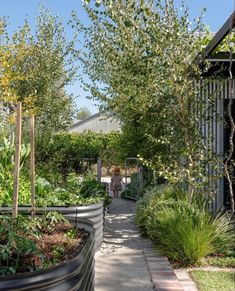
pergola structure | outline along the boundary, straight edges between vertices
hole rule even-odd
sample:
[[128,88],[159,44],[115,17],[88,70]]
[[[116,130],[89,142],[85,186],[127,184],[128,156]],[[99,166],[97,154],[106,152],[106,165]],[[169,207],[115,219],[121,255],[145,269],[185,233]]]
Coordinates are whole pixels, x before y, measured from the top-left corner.
[[[205,59],[209,61],[211,65],[207,72],[205,72],[205,75],[209,76],[214,75],[219,75],[228,76],[229,67],[230,63],[230,53],[221,51],[215,52],[216,50],[223,41],[227,36],[235,27],[235,10],[220,29],[215,35],[205,49],[201,54],[201,56],[202,60],[206,60]],[[235,53],[233,53],[232,56],[232,71],[234,77],[235,75]]]

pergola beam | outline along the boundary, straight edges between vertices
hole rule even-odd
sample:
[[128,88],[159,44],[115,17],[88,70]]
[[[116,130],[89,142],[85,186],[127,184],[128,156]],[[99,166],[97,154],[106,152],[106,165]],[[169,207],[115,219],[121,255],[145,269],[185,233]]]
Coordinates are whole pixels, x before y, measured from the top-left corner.
[[216,34],[210,42],[205,49],[204,53],[204,57],[207,58],[213,51],[223,40],[229,33],[232,25],[232,29],[235,25],[235,10],[234,10],[230,17],[229,17],[225,23],[221,28]]
[[[207,61],[208,60],[212,62],[230,62],[230,56],[229,52],[219,52],[217,53],[207,57]],[[235,62],[235,53],[232,53],[232,62]]]

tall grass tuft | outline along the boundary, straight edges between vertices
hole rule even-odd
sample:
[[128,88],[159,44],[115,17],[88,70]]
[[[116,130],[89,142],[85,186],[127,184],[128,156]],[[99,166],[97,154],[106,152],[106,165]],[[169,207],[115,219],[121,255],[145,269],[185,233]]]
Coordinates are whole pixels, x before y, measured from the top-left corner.
[[169,188],[167,188],[167,195],[164,195],[164,189],[160,189],[160,193],[150,194],[137,204],[137,222],[144,230],[149,237],[156,242],[158,249],[170,259],[183,265],[192,265],[198,263],[202,258],[211,254],[225,252],[231,250],[234,239],[233,228],[233,224],[226,213],[219,213],[213,216],[205,209],[195,203],[189,204],[183,194],[180,199],[176,200],[173,196],[169,196]]

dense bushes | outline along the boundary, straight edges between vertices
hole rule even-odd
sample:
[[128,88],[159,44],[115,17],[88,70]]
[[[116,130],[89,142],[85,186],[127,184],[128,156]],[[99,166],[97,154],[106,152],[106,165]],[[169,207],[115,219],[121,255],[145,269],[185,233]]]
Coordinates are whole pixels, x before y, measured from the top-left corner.
[[178,191],[176,190],[172,187],[163,185],[159,185],[152,188],[147,189],[144,195],[137,203],[137,208],[136,219],[137,223],[141,228],[142,232],[147,235],[147,230],[146,228],[147,224],[147,220],[149,216],[154,210],[156,206],[161,201],[166,201],[171,199],[178,200],[182,200],[186,199],[186,194],[182,191]]
[[228,218],[226,214],[218,214],[213,216],[208,212],[206,208],[199,207],[196,201],[191,204],[188,203],[185,192],[180,191],[176,191],[172,188],[167,186],[162,186],[151,190],[138,202],[137,211],[137,222],[146,234],[156,242],[157,246],[168,258],[185,265],[195,264],[202,258],[211,254],[225,252],[232,248],[233,238],[233,227],[232,223]]
[[[97,181],[93,176],[89,174],[83,177],[79,177],[75,174],[69,174],[68,178],[64,181],[60,181],[56,186],[49,183],[45,178],[37,177],[35,190],[36,198],[36,207],[57,206],[80,205],[85,205],[89,204],[96,203],[103,201],[107,204],[109,199],[104,185]],[[30,182],[26,177],[22,176],[20,182],[19,205],[30,205]],[[12,204],[13,178],[11,184],[7,187],[3,187],[7,184],[0,185],[0,206],[8,206]]]
[[[53,167],[49,173],[42,166],[40,176],[37,170],[37,175],[35,188],[36,206],[41,207],[60,205],[81,205],[95,203],[104,200],[107,202],[108,196],[104,185],[100,183],[90,174],[83,176],[79,176],[72,172],[65,177],[62,177]],[[13,175],[14,163],[12,163],[14,150],[14,145],[5,139],[0,144],[0,206],[8,206],[12,204],[12,197],[14,180]],[[19,187],[19,205],[30,205],[31,201],[30,194],[30,180],[27,161],[28,161],[29,151],[29,147],[22,144],[21,159],[21,171]]]
[[[39,169],[46,169],[47,173],[54,172],[59,172],[66,175],[70,172],[82,173],[86,172],[93,162],[94,165],[98,157],[101,157],[104,165],[111,163],[118,163],[119,159],[119,149],[118,151],[120,137],[121,133],[115,132],[107,134],[88,132],[83,134],[75,133],[61,133],[50,136],[37,137],[36,155],[37,165]],[[86,158],[95,159],[92,161],[85,162],[80,159]]]

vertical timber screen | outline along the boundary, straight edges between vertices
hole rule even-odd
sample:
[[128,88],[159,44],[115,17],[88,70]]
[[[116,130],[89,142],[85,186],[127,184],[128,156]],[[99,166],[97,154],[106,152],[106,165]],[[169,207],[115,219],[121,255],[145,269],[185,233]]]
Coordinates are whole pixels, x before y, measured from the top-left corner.
[[[205,106],[205,110],[196,108],[199,120],[199,126],[205,148],[206,154],[207,156],[211,151],[218,159],[218,164],[216,168],[208,164],[205,166],[209,180],[211,176],[211,183],[213,183],[214,189],[212,205],[212,210],[215,211],[220,208],[229,205],[229,194],[226,188],[226,181],[223,175],[223,165],[228,143],[227,137],[227,132],[229,129],[226,119],[227,103],[230,98],[235,99],[235,91],[231,97],[229,85],[229,79],[213,79],[215,80],[206,81],[202,80],[197,83],[200,89],[198,94],[199,102],[204,102]],[[235,111],[234,109],[235,105],[233,101],[233,118],[235,119]],[[233,79],[233,88],[235,88],[235,79]],[[215,180],[212,179],[217,175],[220,176]],[[233,178],[234,176],[234,168],[233,170]]]

